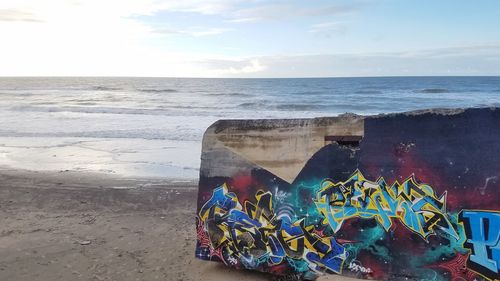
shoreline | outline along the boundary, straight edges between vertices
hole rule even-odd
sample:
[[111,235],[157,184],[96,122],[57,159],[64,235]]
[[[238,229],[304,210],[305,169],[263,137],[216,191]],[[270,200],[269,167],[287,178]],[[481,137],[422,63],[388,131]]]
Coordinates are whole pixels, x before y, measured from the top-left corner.
[[58,185],[66,187],[83,188],[106,188],[125,189],[174,187],[181,188],[198,188],[198,179],[163,177],[139,177],[111,174],[103,172],[91,171],[65,170],[56,171],[17,169],[17,168],[4,165],[0,165],[0,178],[5,177],[11,180],[30,180],[32,184],[36,184],[39,188],[45,186]]
[[194,141],[186,140],[182,141],[151,139],[123,138],[109,138],[105,136],[88,137],[84,136],[51,136],[32,134],[28,133],[27,135],[0,136],[0,170],[3,166],[8,169],[19,170],[54,172],[63,172],[70,171],[74,172],[102,174],[120,177],[144,179],[164,179],[197,180],[199,175],[201,141]]

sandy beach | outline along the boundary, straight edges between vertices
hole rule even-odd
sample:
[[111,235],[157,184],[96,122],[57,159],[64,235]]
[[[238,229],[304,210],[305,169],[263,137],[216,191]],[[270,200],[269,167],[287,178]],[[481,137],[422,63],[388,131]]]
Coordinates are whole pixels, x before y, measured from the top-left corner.
[[[144,180],[132,180],[102,175],[77,172],[41,172],[23,171],[4,168],[0,170],[0,280],[91,280],[95,281],[110,280],[242,280],[278,280],[271,275],[248,271],[241,271],[229,269],[217,263],[200,261],[193,257],[196,239],[194,228],[196,193],[196,182],[180,184],[158,179]],[[319,280],[349,280],[336,276],[331,276]]]

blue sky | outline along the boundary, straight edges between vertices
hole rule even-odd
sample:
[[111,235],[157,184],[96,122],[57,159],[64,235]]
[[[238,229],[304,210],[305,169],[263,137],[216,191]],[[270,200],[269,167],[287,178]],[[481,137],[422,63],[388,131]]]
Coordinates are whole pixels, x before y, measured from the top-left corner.
[[0,35],[3,39],[0,48],[0,75],[70,75],[220,77],[298,77],[345,76],[449,75],[500,75],[500,1],[492,0],[467,1],[463,0],[417,1],[392,0],[314,1],[265,1],[187,0],[183,1],[147,0],[3,0],[0,4]]

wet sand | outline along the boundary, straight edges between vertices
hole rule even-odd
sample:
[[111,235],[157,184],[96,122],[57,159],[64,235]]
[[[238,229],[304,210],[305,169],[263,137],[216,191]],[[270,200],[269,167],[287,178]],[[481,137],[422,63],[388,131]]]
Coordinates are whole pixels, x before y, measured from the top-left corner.
[[[195,238],[196,182],[173,182],[162,179],[134,180],[79,172],[36,172],[15,170],[3,168],[0,172],[0,280],[91,280],[95,281],[112,280],[122,281],[135,280],[211,280],[224,281],[277,280],[273,276],[257,272],[229,269],[218,263],[202,261],[194,258]],[[319,280],[356,280],[334,276]]]

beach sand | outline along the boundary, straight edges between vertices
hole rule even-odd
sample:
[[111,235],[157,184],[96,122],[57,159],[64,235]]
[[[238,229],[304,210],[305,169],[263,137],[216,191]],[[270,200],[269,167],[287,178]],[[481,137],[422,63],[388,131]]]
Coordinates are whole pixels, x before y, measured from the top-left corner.
[[[195,241],[196,182],[173,182],[159,179],[135,180],[78,172],[43,172],[23,171],[4,168],[0,170],[0,280],[120,280],[197,280],[216,281],[277,280],[272,275],[256,272],[230,269],[218,263],[198,260],[194,257]],[[318,280],[356,280],[337,276],[328,276]]]

